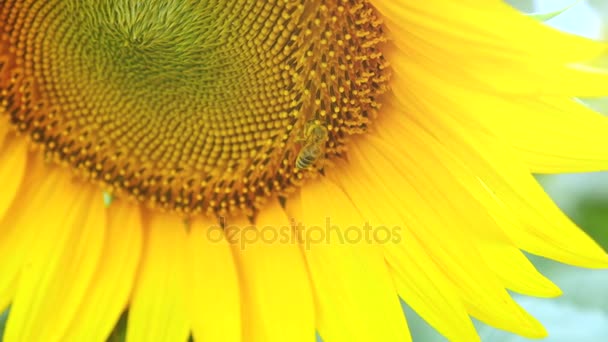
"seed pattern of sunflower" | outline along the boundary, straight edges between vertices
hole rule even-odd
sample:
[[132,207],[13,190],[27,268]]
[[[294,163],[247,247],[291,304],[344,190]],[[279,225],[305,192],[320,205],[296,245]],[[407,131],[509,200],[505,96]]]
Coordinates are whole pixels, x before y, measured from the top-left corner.
[[522,251],[583,267],[608,267],[608,255],[563,215],[533,179],[532,174],[608,170],[608,121],[572,98],[608,95],[608,74],[587,65],[607,50],[606,45],[555,31],[496,0],[269,0],[196,1],[74,0],[2,0],[0,10],[0,309],[10,308],[4,341],[104,341],[124,310],[128,310],[127,341],[185,341],[190,335],[197,341],[314,341],[317,330],[325,341],[406,341],[410,339],[399,297],[450,341],[478,341],[471,317],[522,336],[543,337],[543,327],[512,300],[508,291],[542,297],[558,296],[561,290],[536,271]]

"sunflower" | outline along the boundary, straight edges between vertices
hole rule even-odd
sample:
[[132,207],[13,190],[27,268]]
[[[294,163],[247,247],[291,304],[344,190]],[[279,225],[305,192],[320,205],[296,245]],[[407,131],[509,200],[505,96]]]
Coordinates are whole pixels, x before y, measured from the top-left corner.
[[523,336],[545,337],[545,329],[511,299],[509,291],[540,297],[558,296],[561,290],[535,270],[522,251],[583,267],[607,267],[608,255],[557,208],[534,179],[532,173],[580,172],[608,169],[608,121],[573,98],[607,95],[608,74],[590,66],[607,45],[552,30],[499,1],[401,0],[253,1],[5,0],[0,3],[0,232],[0,309],[10,308],[4,341],[103,341],[126,310],[128,341],[251,341],[314,341],[316,332],[326,341],[406,341],[410,339],[400,298],[451,341],[479,341],[470,317]]

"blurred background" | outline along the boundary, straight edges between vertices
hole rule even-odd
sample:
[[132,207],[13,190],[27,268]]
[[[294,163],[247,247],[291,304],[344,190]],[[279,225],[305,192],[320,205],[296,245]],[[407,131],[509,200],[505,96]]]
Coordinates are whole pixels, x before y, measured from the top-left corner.
[[[555,299],[541,299],[524,297],[515,295],[516,300],[543,323],[550,335],[545,341],[552,342],[601,342],[608,341],[608,270],[586,270],[567,266],[539,258],[532,258],[538,269],[556,283],[565,293],[562,297]],[[608,250],[608,173],[540,176],[539,179],[546,190],[568,215]],[[608,40],[608,0],[582,0],[569,10],[545,23],[565,31],[597,39]],[[545,13],[561,9],[576,2],[575,0],[510,0],[509,3],[525,12],[532,13]],[[447,341],[429,327],[406,306],[406,313],[415,342],[432,342]],[[533,341],[494,329],[476,322],[483,342],[520,342]],[[608,99],[587,101],[590,106],[608,116]]]

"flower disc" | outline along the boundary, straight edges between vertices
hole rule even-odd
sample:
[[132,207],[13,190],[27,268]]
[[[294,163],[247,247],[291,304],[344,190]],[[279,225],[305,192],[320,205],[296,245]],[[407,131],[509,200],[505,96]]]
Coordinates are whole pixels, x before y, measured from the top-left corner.
[[[80,175],[101,184],[109,192],[134,198],[151,206],[189,214],[202,212],[210,215],[251,214],[270,196],[284,195],[308,177],[314,176],[331,158],[343,156],[347,136],[364,131],[378,108],[377,98],[387,89],[386,63],[378,47],[384,40],[381,24],[374,9],[365,1],[282,1],[252,0],[232,1],[228,7],[224,1],[196,1],[74,0],[24,1],[9,0],[3,5],[0,20],[0,111],[8,113],[19,131],[29,134],[33,142],[42,147],[48,159],[68,165]],[[311,122],[326,127],[328,134],[323,155],[308,169],[295,168],[296,160],[302,145],[304,127]]]

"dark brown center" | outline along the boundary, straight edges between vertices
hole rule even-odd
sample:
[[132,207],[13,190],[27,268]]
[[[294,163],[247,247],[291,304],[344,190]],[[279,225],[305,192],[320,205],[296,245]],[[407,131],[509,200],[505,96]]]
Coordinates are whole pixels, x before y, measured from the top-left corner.
[[84,0],[5,0],[0,3],[0,113],[8,114],[19,131],[29,134],[34,143],[40,145],[48,158],[68,165],[80,175],[100,184],[115,196],[131,197],[143,203],[188,215],[202,213],[210,215],[253,214],[269,197],[285,195],[345,153],[348,136],[364,132],[378,109],[378,97],[386,91],[388,79],[385,60],[378,46],[384,41],[383,27],[376,12],[366,0],[291,1],[279,0],[188,1]]

